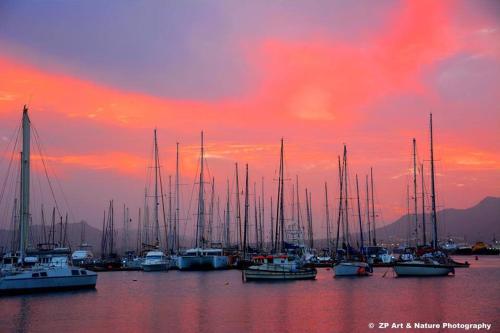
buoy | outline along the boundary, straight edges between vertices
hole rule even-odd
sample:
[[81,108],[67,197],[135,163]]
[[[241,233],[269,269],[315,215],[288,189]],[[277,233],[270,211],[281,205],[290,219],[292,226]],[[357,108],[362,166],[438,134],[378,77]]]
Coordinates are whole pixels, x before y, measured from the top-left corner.
[[476,260],[478,260],[478,256],[476,254],[475,259]]
[[330,268],[326,268],[327,271],[330,271]]
[[363,267],[359,267],[357,271],[358,275],[365,275],[365,268]]
[[136,279],[131,280],[135,282],[138,280]]

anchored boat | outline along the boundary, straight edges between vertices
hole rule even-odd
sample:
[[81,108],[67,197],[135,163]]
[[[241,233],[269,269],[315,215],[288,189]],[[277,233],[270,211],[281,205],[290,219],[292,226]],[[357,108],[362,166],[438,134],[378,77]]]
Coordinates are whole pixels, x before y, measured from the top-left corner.
[[269,280],[273,281],[280,280],[308,280],[315,279],[317,274],[316,268],[302,267],[299,261],[292,259],[291,261],[289,256],[284,255],[280,256],[272,256],[262,257],[263,263],[259,265],[254,265],[244,270],[244,277],[246,281],[259,280]]
[[16,256],[16,261],[11,260],[9,265],[0,269],[0,294],[29,293],[39,291],[68,290],[86,288],[95,288],[97,277],[96,273],[80,268],[69,265],[69,249],[38,252],[27,253],[28,245],[30,210],[30,131],[31,123],[28,114],[28,110],[25,105],[23,112],[22,123],[21,181],[20,186],[20,212],[19,235],[19,256]]

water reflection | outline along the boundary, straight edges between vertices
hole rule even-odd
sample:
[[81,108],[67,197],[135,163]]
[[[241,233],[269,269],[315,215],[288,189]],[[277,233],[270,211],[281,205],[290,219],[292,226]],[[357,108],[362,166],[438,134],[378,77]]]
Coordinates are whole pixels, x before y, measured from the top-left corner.
[[500,292],[500,258],[482,259],[483,262],[468,269],[458,270],[456,277],[442,278],[395,278],[390,275],[382,277],[386,269],[376,270],[373,277],[354,279],[334,279],[331,270],[319,269],[317,281],[298,281],[286,283],[242,283],[240,271],[206,272],[180,272],[176,271],[152,273],[134,272],[100,273],[97,291],[69,292],[0,298],[0,332],[28,332],[34,330],[42,332],[91,332],[96,331],[129,332],[264,332],[349,332],[366,331],[369,322],[452,322],[477,321],[498,324],[500,304],[497,296]]

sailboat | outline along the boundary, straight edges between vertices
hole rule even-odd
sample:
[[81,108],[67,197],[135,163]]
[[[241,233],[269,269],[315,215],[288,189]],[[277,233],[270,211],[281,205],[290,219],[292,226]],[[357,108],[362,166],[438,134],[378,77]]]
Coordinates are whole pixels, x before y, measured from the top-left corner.
[[[333,269],[335,277],[346,276],[367,276],[372,274],[372,267],[366,262],[360,253],[353,253],[356,251],[351,247],[349,235],[349,226],[348,195],[348,185],[347,162],[347,149],[344,144],[343,161],[341,166],[339,156],[339,170],[340,192],[339,212],[337,225],[338,229],[342,226],[343,238],[343,246],[345,250],[345,255],[333,265]],[[361,216],[359,204],[359,189],[356,176],[356,181],[358,196],[358,206],[360,233],[360,250],[363,246],[363,235],[361,221]],[[338,248],[338,240],[339,232],[337,232],[337,243],[336,248]]]
[[204,177],[204,139],[203,132],[201,132],[200,172],[199,177],[198,209],[196,231],[196,244],[194,248],[186,250],[184,254],[178,257],[177,263],[179,270],[205,270],[224,269],[228,268],[228,257],[223,253],[223,249],[214,247],[210,244],[205,235],[205,197],[204,186],[205,182]]
[[[154,133],[154,206],[154,211],[155,235],[156,239],[155,248],[147,252],[142,267],[145,272],[158,271],[168,271],[170,264],[170,259],[160,250],[159,231],[159,206],[160,204],[158,200],[159,196],[159,180],[161,185],[160,167],[157,137],[157,133],[155,128]],[[163,201],[163,190],[161,196]]]
[[[434,151],[433,150],[433,135],[432,112],[430,115],[430,151],[431,173],[431,197],[432,207],[431,216],[433,228],[433,234],[432,251],[424,254],[416,259],[405,261],[399,261],[395,263],[393,267],[394,271],[398,277],[413,276],[448,276],[450,273],[455,274],[454,265],[444,253],[439,250],[438,245],[437,222],[435,191]],[[415,194],[416,192],[416,167],[415,156],[414,158],[414,178]],[[416,197],[415,200],[415,217],[416,219],[417,204]],[[415,155],[415,147],[414,149],[414,157]]]
[[289,254],[286,252],[288,247],[285,241],[285,236],[284,195],[284,155],[283,138],[281,144],[280,163],[278,185],[278,195],[276,215],[276,223],[273,242],[274,246],[273,251],[277,255],[263,256],[253,258],[260,261],[258,265],[253,265],[244,270],[243,275],[245,281],[249,281],[256,280],[260,281],[291,280],[298,280],[315,279],[317,274],[316,268],[312,267],[305,267],[298,254]]
[[23,110],[22,123],[21,179],[20,186],[20,212],[19,235],[19,256],[16,264],[11,266],[10,270],[2,270],[0,276],[0,294],[29,293],[39,291],[70,290],[85,288],[95,288],[97,280],[97,274],[93,272],[80,268],[72,266],[69,262],[69,257],[62,255],[54,255],[48,254],[33,264],[26,262],[27,255],[29,229],[30,207],[30,145],[31,123],[28,114],[28,108],[25,106]]

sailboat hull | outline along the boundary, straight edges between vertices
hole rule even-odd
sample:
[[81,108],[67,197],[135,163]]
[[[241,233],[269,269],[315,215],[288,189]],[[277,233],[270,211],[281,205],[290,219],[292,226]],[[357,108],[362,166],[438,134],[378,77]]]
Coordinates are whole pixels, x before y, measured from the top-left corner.
[[228,269],[228,256],[212,256],[208,255],[206,256],[180,256],[177,261],[179,270],[207,270]]
[[433,264],[429,264],[417,262],[404,262],[400,263],[396,263],[393,268],[395,272],[398,277],[411,277],[440,276],[446,276],[450,274],[450,273],[454,274],[454,267],[449,265]]
[[363,262],[340,262],[334,266],[334,273],[336,277],[345,276],[367,276],[371,274],[371,267],[367,263]]
[[[12,294],[29,293],[47,291],[67,290],[88,289],[94,289],[97,281],[97,274],[88,270],[83,274],[81,269],[74,268],[62,269],[50,269],[42,271],[34,271],[28,270],[18,274],[8,275],[0,278],[0,294]],[[40,276],[43,271],[48,276]]]

